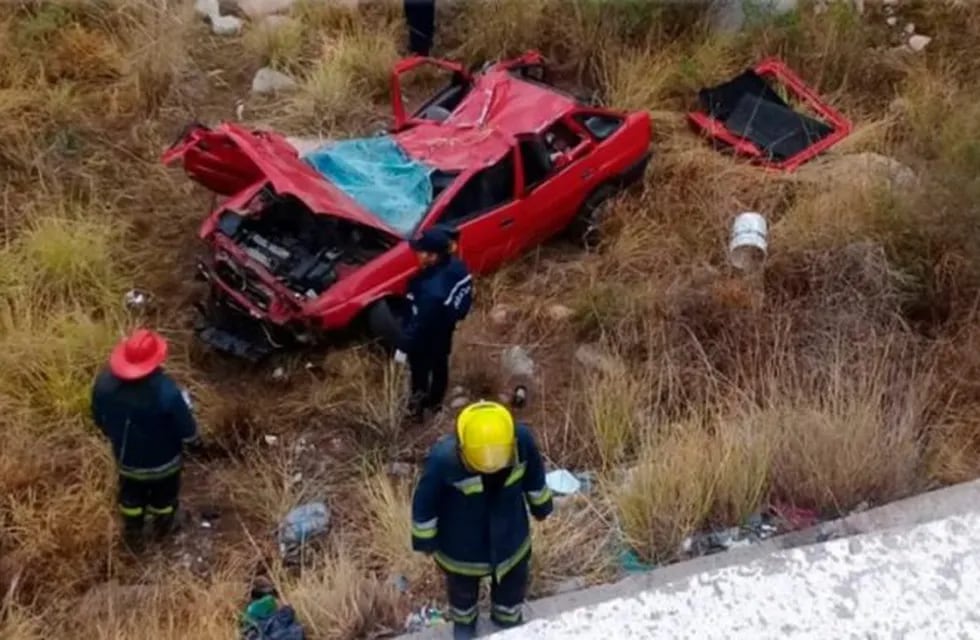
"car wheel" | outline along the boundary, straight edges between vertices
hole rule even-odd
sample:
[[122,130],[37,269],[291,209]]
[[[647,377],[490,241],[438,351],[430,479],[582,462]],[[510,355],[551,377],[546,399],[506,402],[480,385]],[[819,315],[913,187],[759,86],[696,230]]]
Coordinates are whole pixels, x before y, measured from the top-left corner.
[[608,213],[612,198],[616,193],[616,189],[611,185],[603,185],[594,191],[584,202],[570,227],[570,234],[574,241],[579,243],[588,250],[596,249],[601,238],[601,226]]
[[392,305],[386,298],[372,304],[365,313],[366,325],[371,338],[378,340],[387,350],[395,350],[401,331],[401,322]]

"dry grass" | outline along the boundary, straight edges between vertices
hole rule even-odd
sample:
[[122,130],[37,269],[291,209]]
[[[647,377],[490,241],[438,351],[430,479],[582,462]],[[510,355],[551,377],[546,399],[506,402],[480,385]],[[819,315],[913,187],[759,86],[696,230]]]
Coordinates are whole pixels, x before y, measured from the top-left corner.
[[[979,473],[976,301],[980,287],[980,237],[976,224],[980,159],[977,7],[925,2],[909,9],[922,32],[942,34],[917,58],[896,54],[877,17],[860,20],[837,2],[829,16],[804,11],[726,39],[704,30],[699,9],[669,3],[508,0],[441,7],[436,47],[475,62],[535,47],[550,57],[568,88],[654,114],[656,155],[643,192],[618,201],[600,251],[586,256],[552,244],[481,284],[479,306],[465,328],[453,381],[481,394],[501,389],[497,355],[510,343],[528,346],[537,362],[536,398],[526,413],[551,464],[599,470],[597,491],[562,502],[551,520],[536,525],[532,592],[543,595],[568,578],[602,581],[615,575],[620,537],[650,559],[670,560],[684,536],[701,527],[733,525],[774,498],[811,506],[833,515],[866,500],[883,502],[931,484],[970,479]],[[66,637],[195,639],[229,636],[255,566],[266,566],[314,638],[361,638],[399,626],[408,608],[442,596],[432,565],[409,550],[410,483],[371,473],[390,453],[420,457],[436,433],[403,429],[404,373],[361,347],[310,356],[326,373],[306,371],[302,361],[285,361],[286,380],[222,363],[190,347],[192,241],[206,198],[157,167],[157,155],[184,120],[230,117],[235,101],[247,93],[248,71],[266,63],[295,74],[302,86],[284,101],[249,100],[248,110],[292,134],[349,134],[375,130],[385,121],[390,66],[406,36],[397,1],[352,8],[310,0],[292,10],[293,22],[275,29],[251,23],[242,38],[213,38],[185,3],[109,0],[97,3],[24,2],[0,8],[0,363],[0,636],[17,640]],[[196,536],[138,562],[116,552],[111,460],[88,418],[88,386],[114,340],[137,320],[162,327],[173,340],[173,370],[194,392],[208,439],[226,451],[194,469],[186,496],[192,510],[216,503],[236,526],[223,530],[206,576],[173,568],[173,558],[197,548]],[[689,134],[683,117],[698,87],[715,83],[766,55],[780,55],[858,122],[858,130],[836,153],[884,153],[911,167],[917,178],[908,188],[840,166],[786,180],[720,155]],[[336,514],[331,538],[296,571],[268,560],[275,523],[288,509],[310,499],[326,499]],[[728,268],[725,253],[730,218],[742,210],[762,211],[772,221],[770,263],[760,280],[745,279]],[[137,284],[154,292],[157,305],[137,319],[122,312],[121,295]],[[582,341],[594,342],[614,358],[604,370],[581,370],[571,355]],[[570,322],[548,318],[551,301],[573,308]],[[514,310],[504,327],[488,321],[496,303]],[[410,592],[400,595],[388,580],[396,573],[409,577]],[[279,435],[279,445],[264,445],[263,434]]]

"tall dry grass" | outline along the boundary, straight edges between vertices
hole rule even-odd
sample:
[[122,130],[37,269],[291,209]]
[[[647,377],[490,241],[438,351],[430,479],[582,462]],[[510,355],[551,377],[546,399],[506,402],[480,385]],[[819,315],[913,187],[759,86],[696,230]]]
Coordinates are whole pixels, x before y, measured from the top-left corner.
[[[974,478],[980,469],[976,379],[977,211],[977,7],[928,2],[909,8],[920,31],[941,34],[915,59],[890,52],[884,35],[839,4],[823,18],[806,10],[727,39],[705,31],[699,9],[664,2],[508,2],[441,7],[436,48],[473,62],[535,47],[548,54],[567,88],[654,114],[656,158],[641,194],[618,201],[599,252],[586,256],[551,245],[495,278],[482,281],[479,306],[465,330],[457,377],[471,387],[499,387],[493,353],[518,340],[538,358],[541,392],[528,412],[551,463],[599,470],[596,492],[562,501],[552,519],[536,525],[532,593],[543,595],[568,578],[612,578],[622,538],[648,558],[669,560],[683,537],[700,527],[732,525],[775,498],[836,514],[866,500],[882,502],[932,483]],[[287,361],[287,380],[223,365],[191,348],[187,327],[192,236],[207,202],[196,192],[162,176],[155,158],[181,120],[229,116],[232,103],[248,90],[243,68],[271,63],[303,81],[294,97],[245,109],[292,133],[358,134],[385,123],[388,73],[405,35],[398,2],[355,9],[302,1],[291,14],[297,22],[273,33],[250,24],[243,38],[213,38],[187,9],[147,0],[113,0],[99,3],[26,3],[0,9],[0,207],[3,211],[0,286],[0,588],[9,589],[0,616],[0,637],[205,638],[230,636],[254,565],[270,564],[273,577],[315,638],[353,638],[397,628],[408,608],[441,595],[431,564],[407,548],[410,483],[363,473],[364,462],[431,434],[404,431],[398,419],[405,386],[398,372],[357,350],[316,356],[326,376]],[[170,330],[177,373],[194,390],[207,434],[227,451],[195,469],[191,503],[204,496],[250,526],[255,546],[228,532],[232,566],[216,565],[205,578],[175,569],[166,553],[135,563],[115,552],[111,460],[87,418],[87,387],[113,341],[136,320],[120,310],[124,290],[150,283],[160,305],[141,318]],[[887,180],[843,181],[839,174],[790,181],[725,158],[688,133],[682,116],[701,86],[718,82],[765,55],[780,55],[857,121],[858,133],[828,157],[859,151],[892,155],[918,176],[910,192],[896,192]],[[296,573],[267,560],[272,528],[289,507],[314,497],[328,499],[337,516],[331,541]],[[762,211],[773,221],[769,267],[761,280],[746,279],[728,269],[724,253],[731,216],[742,210]],[[595,342],[618,363],[607,370],[580,371],[571,354],[582,341]],[[574,308],[571,322],[554,321],[545,311],[552,300]],[[504,328],[488,321],[495,303],[517,309]],[[408,594],[398,594],[389,581],[392,566],[412,578]],[[315,454],[290,448],[301,436],[316,444]],[[280,447],[264,445],[264,433],[279,435]]]

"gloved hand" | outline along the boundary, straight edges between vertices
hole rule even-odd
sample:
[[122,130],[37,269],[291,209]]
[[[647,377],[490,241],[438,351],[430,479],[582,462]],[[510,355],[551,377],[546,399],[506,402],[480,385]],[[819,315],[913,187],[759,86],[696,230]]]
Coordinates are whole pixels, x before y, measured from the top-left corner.
[[396,350],[393,358],[395,363],[400,364],[407,364],[407,354],[400,350]]

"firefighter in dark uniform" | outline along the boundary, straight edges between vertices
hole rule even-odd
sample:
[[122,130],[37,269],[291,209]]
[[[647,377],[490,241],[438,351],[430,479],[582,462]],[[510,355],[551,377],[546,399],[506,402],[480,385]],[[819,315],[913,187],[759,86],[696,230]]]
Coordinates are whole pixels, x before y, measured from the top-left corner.
[[472,305],[473,291],[472,278],[463,261],[451,253],[453,242],[451,235],[442,229],[429,229],[412,242],[411,247],[417,254],[422,268],[409,284],[407,297],[410,307],[406,315],[395,359],[409,364],[411,380],[410,414],[414,420],[422,420],[425,410],[439,411],[448,385],[449,364],[453,335],[457,324],[467,316]]
[[529,578],[531,538],[528,510],[538,520],[546,518],[553,509],[552,494],[546,484],[543,460],[528,426],[515,424],[509,409],[497,403],[480,401],[469,406],[459,414],[455,435],[438,440],[430,452],[413,497],[412,512],[412,544],[414,550],[431,554],[446,576],[450,613],[456,639],[473,638],[475,633],[480,580],[489,576],[491,585],[491,620],[499,627],[513,627],[523,622],[522,607]]
[[409,50],[414,54],[422,56],[429,56],[431,51],[433,41],[435,25],[435,0],[404,0],[404,11],[409,33]]
[[167,356],[168,346],[164,338],[152,331],[139,329],[119,343],[111,353],[108,365],[96,378],[92,394],[92,414],[95,423],[111,443],[118,470],[118,501],[124,524],[126,542],[138,549],[141,545],[145,517],[151,516],[156,534],[162,536],[172,531],[178,505],[183,448],[198,444],[198,429],[186,395],[161,368]]

